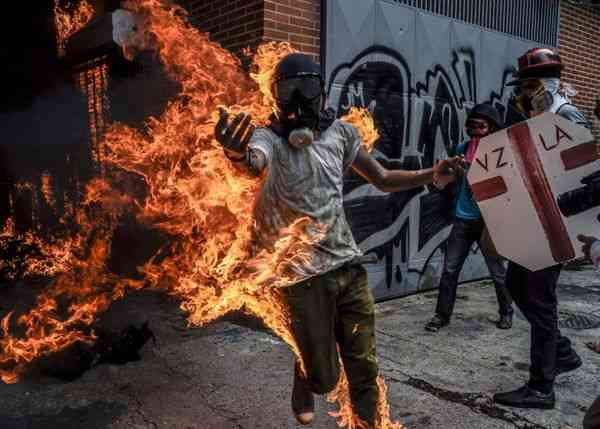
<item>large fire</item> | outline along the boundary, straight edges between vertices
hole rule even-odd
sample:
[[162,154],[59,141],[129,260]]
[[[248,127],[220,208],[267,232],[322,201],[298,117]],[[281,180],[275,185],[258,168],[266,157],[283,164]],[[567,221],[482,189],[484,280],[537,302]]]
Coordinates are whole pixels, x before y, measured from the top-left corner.
[[[146,48],[154,49],[169,75],[180,84],[181,92],[159,117],[149,119],[144,131],[116,123],[107,129],[102,143],[107,149],[106,161],[115,176],[92,180],[87,187],[85,200],[77,214],[78,233],[61,241],[40,243],[46,259],[55,261],[51,273],[56,275],[51,286],[39,297],[35,308],[13,320],[12,312],[1,321],[0,375],[5,383],[15,383],[34,359],[61,350],[78,341],[93,341],[95,337],[90,327],[99,313],[130,290],[145,287],[165,292],[178,298],[192,325],[204,325],[234,310],[241,310],[259,318],[286,342],[299,357],[299,350],[291,334],[288,315],[278,290],[295,282],[293,266],[307,256],[306,250],[319,237],[310,219],[300,219],[288,228],[270,250],[256,250],[253,241],[253,204],[261,182],[228,162],[213,135],[219,105],[232,111],[251,113],[255,126],[265,124],[273,110],[274,101],[268,84],[276,62],[294,49],[287,44],[270,43],[260,46],[253,60],[253,73],[249,76],[242,71],[237,58],[187,23],[183,9],[157,0],[127,1],[123,6],[142,17],[146,36]],[[108,270],[107,264],[114,225],[125,211],[135,213],[139,222],[163,232],[169,239],[157,255],[139,269],[144,281],[117,277]],[[340,426],[359,428],[364,426],[352,412],[346,378],[344,373],[336,390],[329,395],[329,400],[337,402],[341,408],[334,414]],[[378,137],[372,119],[365,111],[352,110],[346,120],[355,124],[369,149]],[[381,395],[377,428],[386,429],[402,427],[390,420],[384,381],[378,379]],[[129,193],[120,180],[124,174],[143,178],[148,191],[143,199]],[[66,308],[66,316],[62,315],[58,308]]]
[[67,40],[75,33],[89,23],[94,13],[94,9],[87,0],[81,0],[77,6],[72,6],[70,3],[61,5],[61,0],[55,0],[54,11],[54,18],[57,36],[58,54],[61,58],[64,54]]

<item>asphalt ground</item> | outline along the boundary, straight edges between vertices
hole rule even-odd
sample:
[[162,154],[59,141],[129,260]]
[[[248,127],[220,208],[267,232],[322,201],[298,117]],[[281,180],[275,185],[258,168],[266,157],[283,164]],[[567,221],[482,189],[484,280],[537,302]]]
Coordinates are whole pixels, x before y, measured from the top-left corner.
[[[280,429],[297,427],[289,407],[293,356],[284,344],[262,328],[258,322],[236,314],[206,327],[189,328],[176,302],[152,293],[137,293],[114,305],[104,318],[104,323],[117,327],[148,321],[157,338],[156,343],[149,341],[141,351],[141,359],[124,365],[102,364],[93,368],[74,381],[66,382],[34,372],[16,385],[0,385],[0,429],[105,429],[194,429],[251,428]],[[454,316],[450,325],[436,334],[426,332],[423,327],[433,314],[437,292],[430,292],[403,298],[377,305],[378,360],[388,386],[392,415],[408,428],[483,429],[507,428],[552,429],[579,428],[586,409],[600,392],[600,355],[588,349],[584,343],[600,339],[600,295],[600,274],[586,267],[577,271],[563,271],[559,285],[560,316],[564,333],[571,338],[584,363],[579,370],[559,376],[556,383],[557,405],[555,410],[546,411],[514,409],[494,405],[491,400],[492,393],[520,387],[528,378],[529,326],[517,311],[512,330],[498,330],[493,323],[498,311],[491,282],[478,282],[460,287]],[[23,284],[0,290],[0,314],[5,313],[35,290],[22,292]],[[317,417],[311,428],[336,429],[336,423],[326,412],[336,409],[319,396],[317,403]]]

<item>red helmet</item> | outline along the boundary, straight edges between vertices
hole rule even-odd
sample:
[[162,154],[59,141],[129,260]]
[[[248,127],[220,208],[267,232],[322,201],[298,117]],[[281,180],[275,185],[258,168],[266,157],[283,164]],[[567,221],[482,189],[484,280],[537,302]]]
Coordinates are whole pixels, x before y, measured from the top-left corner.
[[530,78],[538,78],[559,77],[564,66],[559,55],[549,48],[533,48],[518,58],[518,70],[514,75],[515,79],[506,85],[518,85],[522,80]]

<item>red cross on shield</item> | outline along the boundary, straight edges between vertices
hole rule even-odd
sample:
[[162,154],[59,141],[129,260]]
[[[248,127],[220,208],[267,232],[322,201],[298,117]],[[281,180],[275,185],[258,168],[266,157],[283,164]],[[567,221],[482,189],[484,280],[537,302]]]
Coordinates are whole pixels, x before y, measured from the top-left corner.
[[534,271],[571,260],[582,256],[581,245],[576,239],[578,234],[597,236],[600,226],[597,218],[600,213],[600,207],[594,207],[577,214],[565,217],[558,203],[558,196],[582,187],[581,179],[600,170],[600,149],[589,130],[552,113],[545,113],[539,116],[500,131],[481,140],[467,176],[473,192],[498,253],[506,258]]

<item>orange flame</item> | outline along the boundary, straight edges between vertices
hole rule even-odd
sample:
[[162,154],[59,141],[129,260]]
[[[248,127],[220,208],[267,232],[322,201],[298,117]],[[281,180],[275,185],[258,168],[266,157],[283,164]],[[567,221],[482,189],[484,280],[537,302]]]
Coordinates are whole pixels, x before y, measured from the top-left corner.
[[[350,396],[349,383],[344,368],[343,363],[340,358],[340,366],[342,370],[340,374],[340,378],[335,389],[327,395],[326,400],[331,403],[338,403],[339,407],[338,411],[330,412],[329,415],[335,418],[339,427],[345,427],[349,429],[370,429],[369,424],[364,421],[353,412],[352,404]],[[403,429],[404,427],[401,423],[392,421],[390,415],[390,411],[389,404],[387,400],[387,387],[383,379],[380,375],[377,379],[377,384],[379,392],[375,425],[374,429]]]
[[52,177],[48,172],[44,172],[41,176],[41,190],[45,201],[50,207],[54,207],[56,203],[56,199],[53,191],[51,181],[52,183]]
[[273,95],[271,86],[276,66],[284,56],[297,52],[288,42],[281,43],[271,42],[259,46],[257,52],[254,63],[258,71],[250,74],[251,78],[257,83],[262,97],[261,103],[256,107],[262,107],[269,110],[260,113],[259,118],[264,119],[271,113],[276,113],[275,107],[276,103]]
[[341,118],[342,120],[351,124],[356,128],[361,138],[363,145],[368,152],[371,152],[375,143],[380,137],[379,133],[376,127],[372,116],[368,109],[364,108],[352,107],[346,115]]
[[72,35],[89,23],[94,13],[94,9],[87,0],[81,0],[75,9],[69,4],[63,7],[60,6],[61,0],[55,0],[54,11],[54,17],[57,34],[57,39],[58,53],[60,57],[64,56],[67,41]]
[[[108,65],[105,61],[84,71],[78,73],[75,83],[83,93],[87,96],[88,107],[88,119],[90,134],[91,155],[94,162],[102,173],[103,149],[101,139],[102,134],[107,126],[106,119],[109,108],[108,98],[106,94],[108,87],[108,73],[109,69]],[[104,60],[101,57],[100,61]]]
[[[14,219],[9,216],[0,234],[0,247],[4,248],[7,247],[9,242],[19,241],[22,247],[27,247],[33,249],[37,249],[38,253],[32,253],[26,254],[24,260],[4,260],[0,261],[0,268],[8,268],[8,273],[13,273],[22,270],[22,276],[53,276],[70,268],[71,262],[74,257],[73,251],[82,245],[73,237],[62,239],[58,239],[51,242],[47,242],[31,232],[27,232],[21,233],[16,231]],[[19,267],[15,266],[19,263]]]
[[[144,132],[119,124],[109,126],[102,143],[107,149],[106,162],[117,170],[134,174],[144,179],[148,195],[143,201],[114,190],[120,188],[104,180],[94,180],[88,185],[82,211],[76,212],[80,231],[72,241],[78,248],[49,289],[38,298],[37,306],[17,319],[17,325],[26,331],[24,336],[11,335],[12,312],[1,321],[3,335],[0,339],[0,374],[5,383],[16,382],[32,360],[67,347],[77,341],[93,341],[95,335],[86,328],[115,300],[122,298],[128,289],[138,289],[145,285],[178,297],[191,325],[203,325],[233,310],[243,310],[262,319],[265,324],[288,343],[296,355],[301,356],[291,333],[288,311],[280,298],[280,288],[298,281],[293,267],[310,256],[309,248],[322,238],[322,229],[311,220],[303,217],[288,227],[271,249],[257,249],[254,240],[253,208],[260,181],[234,166],[225,158],[221,147],[212,139],[218,106],[228,106],[232,112],[249,111],[256,125],[264,125],[273,111],[274,101],[270,89],[270,81],[275,64],[293,50],[289,45],[272,43],[261,46],[253,60],[251,78],[241,70],[239,60],[189,24],[182,8],[156,0],[127,1],[124,6],[137,14],[145,31],[144,44],[155,49],[167,72],[181,86],[181,92],[159,117],[149,119]],[[159,264],[157,255],[138,270],[144,275],[144,282],[117,278],[106,267],[114,224],[124,210],[133,211],[140,222],[166,232],[171,238],[162,250]],[[339,422],[350,427],[359,422],[351,407],[347,381],[344,375],[331,398],[340,404]],[[357,126],[368,146],[376,139],[372,121],[365,112],[352,111],[347,119]],[[383,383],[380,379],[379,429],[399,428],[390,421]],[[67,317],[59,317],[59,302],[69,302]]]
[[[0,339],[0,378],[6,383],[15,383],[34,359],[63,349],[78,341],[94,341],[93,332],[86,333],[83,328],[92,324],[97,314],[107,309],[112,302],[123,297],[127,288],[141,288],[141,283],[118,278],[110,273],[105,266],[109,253],[112,231],[109,226],[111,222],[99,223],[100,218],[90,218],[87,214],[93,204],[104,204],[103,212],[115,217],[119,216],[124,205],[116,205],[117,198],[109,192],[104,192],[103,198],[96,201],[85,200],[83,208],[75,215],[81,231],[67,239],[47,242],[28,233],[22,236],[14,232],[13,221],[7,222],[0,239],[19,237],[25,241],[29,240],[40,248],[42,254],[28,261],[27,273],[50,275],[58,274],[50,286],[38,297],[36,307],[17,318],[16,325],[25,335],[19,336],[12,334],[10,328],[13,312],[1,319],[2,335]],[[87,197],[98,195],[106,186],[102,181],[94,180],[88,186]],[[67,317],[61,317],[58,310],[60,303],[67,305]]]

